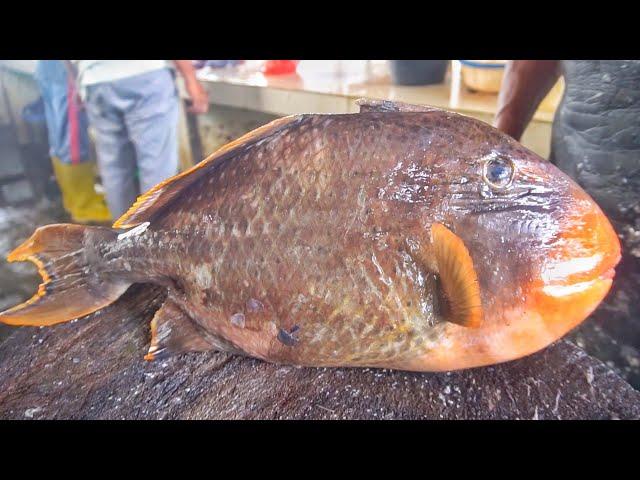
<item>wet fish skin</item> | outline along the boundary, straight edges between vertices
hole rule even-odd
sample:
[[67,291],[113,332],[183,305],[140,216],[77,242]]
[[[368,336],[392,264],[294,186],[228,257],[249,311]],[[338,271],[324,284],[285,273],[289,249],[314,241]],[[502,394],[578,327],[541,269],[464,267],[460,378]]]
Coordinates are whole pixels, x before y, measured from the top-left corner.
[[[98,258],[89,263],[92,278],[133,283],[157,283],[169,289],[167,302],[156,315],[152,350],[159,352],[173,338],[172,351],[219,349],[230,350],[274,362],[316,366],[373,366],[414,370],[450,370],[502,362],[530,354],[562,336],[594,309],[611,286],[612,270],[620,257],[616,234],[596,204],[565,175],[553,166],[485,123],[436,109],[426,112],[376,112],[342,115],[305,115],[289,118],[257,141],[235,149],[191,176],[195,180],[159,199],[143,217],[150,224],[136,235],[104,240],[90,248]],[[480,328],[470,328],[447,321],[440,294],[440,275],[432,244],[432,224],[443,224],[466,244],[479,282],[483,319]],[[494,188],[486,181],[487,164],[501,158],[516,168],[507,188]]]
[[[483,123],[438,110],[432,113],[370,113],[350,115],[316,115],[299,117],[293,126],[238,156],[222,162],[180,195],[171,208],[156,215],[132,253],[125,255],[140,262],[137,269],[176,280],[178,287],[171,293],[181,307],[201,328],[230,341],[247,354],[272,361],[309,365],[360,365],[423,369],[449,369],[507,360],[536,350],[561,335],[595,305],[604,288],[597,291],[587,308],[549,329],[530,305],[531,289],[549,263],[561,231],[572,227],[585,209],[598,217],[597,208],[566,176],[528,150]],[[480,280],[485,327],[477,332],[438,319],[435,273],[412,256],[418,246],[429,246],[431,223],[443,222],[465,241],[470,251]],[[507,192],[493,192],[482,178],[482,165],[494,155],[510,158],[519,172]],[[521,314],[529,308],[530,327],[518,325],[517,335],[534,334],[524,346],[505,336],[513,322],[509,315]],[[294,347],[278,342],[278,332],[299,326],[298,341]],[[232,317],[244,314],[244,329],[233,325]],[[246,304],[256,300],[264,307],[250,312]],[[605,231],[602,251],[608,252],[609,233]],[[609,223],[600,219],[603,231]]]

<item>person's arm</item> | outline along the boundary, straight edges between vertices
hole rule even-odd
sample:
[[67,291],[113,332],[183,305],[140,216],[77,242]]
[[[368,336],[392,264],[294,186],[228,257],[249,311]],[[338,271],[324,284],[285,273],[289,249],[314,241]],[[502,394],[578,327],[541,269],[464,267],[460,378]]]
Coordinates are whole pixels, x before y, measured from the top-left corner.
[[529,60],[514,60],[507,63],[505,70],[504,77],[498,99],[498,106],[496,115],[494,119],[494,126],[515,139],[519,140],[538,107],[560,76],[560,61],[554,60],[549,61]]
[[188,109],[191,113],[202,114],[207,112],[209,107],[209,101],[207,92],[196,77],[196,72],[191,60],[173,60],[174,63],[178,71],[185,81],[185,85],[187,92],[191,98],[192,104]]

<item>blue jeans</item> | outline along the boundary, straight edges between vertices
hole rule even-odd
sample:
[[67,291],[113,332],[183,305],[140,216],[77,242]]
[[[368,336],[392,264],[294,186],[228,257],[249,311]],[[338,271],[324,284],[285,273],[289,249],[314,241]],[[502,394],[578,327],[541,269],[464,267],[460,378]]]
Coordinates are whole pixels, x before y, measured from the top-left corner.
[[85,102],[90,123],[95,130],[98,165],[110,211],[116,219],[127,211],[138,195],[145,192],[158,183],[176,174],[178,170],[178,141],[177,134],[178,112],[178,97],[172,73],[169,69],[162,69],[110,82],[105,82],[87,86]]
[[[66,68],[61,60],[38,60],[35,76],[43,101],[47,127],[50,156],[56,157],[62,162],[66,164],[72,163],[72,153],[70,128],[71,118],[68,101],[69,80]],[[76,119],[78,126],[78,145],[79,161],[89,161],[89,140],[87,130],[88,121],[86,112],[78,109]]]

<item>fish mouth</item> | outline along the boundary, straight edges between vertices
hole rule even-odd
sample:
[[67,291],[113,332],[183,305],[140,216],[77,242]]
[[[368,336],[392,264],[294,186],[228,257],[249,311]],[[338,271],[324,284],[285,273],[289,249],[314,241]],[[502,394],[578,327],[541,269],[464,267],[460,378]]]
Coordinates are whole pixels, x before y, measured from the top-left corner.
[[615,275],[615,267],[611,267],[613,268],[610,268],[605,272],[600,275],[600,278],[603,279],[609,279],[613,280],[613,279]]

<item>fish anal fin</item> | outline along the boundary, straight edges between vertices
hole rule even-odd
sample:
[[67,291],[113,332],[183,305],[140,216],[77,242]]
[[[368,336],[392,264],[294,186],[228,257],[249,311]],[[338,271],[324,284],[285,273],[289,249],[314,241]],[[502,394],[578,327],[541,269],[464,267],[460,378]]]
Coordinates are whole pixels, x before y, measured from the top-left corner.
[[443,310],[444,320],[466,327],[477,328],[482,325],[482,306],[478,279],[471,256],[462,239],[440,223],[434,223],[431,227],[431,237],[433,253],[446,306]]
[[207,333],[180,308],[172,298],[168,298],[156,313],[151,321],[151,344],[145,359],[150,361],[181,353],[213,350],[218,348],[207,337]]
[[356,104],[360,107],[360,113],[371,112],[425,112],[442,111],[439,109],[423,105],[418,105],[410,104],[388,100],[383,100],[364,98],[356,100]]
[[222,147],[208,157],[189,169],[170,178],[158,184],[139,197],[126,213],[116,220],[112,228],[125,229],[136,226],[145,221],[149,221],[154,214],[159,211],[188,186],[207,173],[208,169],[218,161],[234,154],[242,149],[247,148],[279,132],[305,117],[301,115],[297,115],[280,118],[254,130]]

